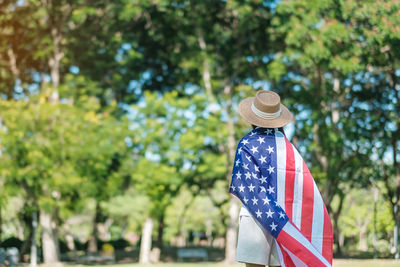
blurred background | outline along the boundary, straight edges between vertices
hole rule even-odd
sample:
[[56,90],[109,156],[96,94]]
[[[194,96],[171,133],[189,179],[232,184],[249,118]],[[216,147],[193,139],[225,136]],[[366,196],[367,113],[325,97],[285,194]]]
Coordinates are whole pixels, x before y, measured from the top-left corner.
[[272,1],[250,0],[117,0],[2,0],[0,7],[0,265],[21,262],[35,266],[37,262],[55,266],[61,262],[83,263],[164,262],[200,260],[234,262],[239,203],[228,192],[236,144],[251,128],[238,117],[237,106],[241,99],[255,94],[257,90],[272,90],[280,94],[283,102],[295,115],[296,122],[284,129],[307,162],[322,194],[333,223],[335,258],[399,258],[400,146],[400,0],[292,0]]

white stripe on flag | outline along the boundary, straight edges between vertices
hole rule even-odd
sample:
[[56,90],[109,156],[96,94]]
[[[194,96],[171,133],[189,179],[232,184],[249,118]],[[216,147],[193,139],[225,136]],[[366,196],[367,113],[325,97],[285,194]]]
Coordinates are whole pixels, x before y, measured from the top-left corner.
[[302,261],[294,254],[287,249],[287,248],[282,245],[283,248],[288,254],[296,267],[307,267],[307,265]]
[[283,134],[276,134],[275,138],[276,142],[277,158],[277,201],[280,207],[284,210],[285,210],[285,189],[286,167],[286,144],[285,139]]
[[282,231],[284,231],[288,234],[313,254],[323,263],[327,266],[331,266],[330,264],[315,247],[311,244],[309,240],[303,236],[299,230],[294,227],[289,221],[282,229]]
[[322,254],[323,238],[324,216],[324,210],[323,201],[315,182],[313,183],[314,189],[314,201],[313,210],[312,231],[311,242],[317,249]]
[[294,155],[295,159],[295,166],[296,170],[295,177],[294,189],[293,206],[293,213],[292,217],[293,221],[297,228],[301,229],[301,214],[302,210],[303,190],[303,162],[302,158],[295,147],[293,146]]

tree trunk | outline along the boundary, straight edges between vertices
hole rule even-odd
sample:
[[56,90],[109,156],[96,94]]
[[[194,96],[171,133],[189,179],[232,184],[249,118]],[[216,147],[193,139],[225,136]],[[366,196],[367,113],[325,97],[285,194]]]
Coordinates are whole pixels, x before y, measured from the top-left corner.
[[64,226],[64,230],[66,233],[65,237],[66,243],[66,244],[69,250],[75,252],[76,249],[74,241],[74,238],[70,231],[70,225],[67,223],[66,222]]
[[339,234],[339,243],[340,247],[343,247],[344,246],[345,236],[341,231]]
[[236,248],[237,236],[237,229],[238,213],[239,204],[237,198],[233,196],[232,195],[230,199],[229,218],[229,223],[226,235],[226,236],[225,259],[226,263],[231,263],[235,261]]
[[164,211],[162,215],[160,215],[158,223],[158,232],[156,246],[157,247],[161,250],[162,250],[163,246],[163,242],[164,224]]
[[[61,225],[61,223],[57,220],[58,221],[54,221],[56,220],[52,221],[52,226],[53,234],[54,244],[55,244],[58,257],[60,257],[60,248],[59,235],[59,231],[57,225]],[[56,212],[57,214],[58,217],[58,207]]]
[[185,221],[185,217],[182,215],[180,215],[178,221],[178,227],[179,233],[177,237],[177,240],[176,245],[179,247],[185,247],[186,245],[186,237],[187,237],[186,233],[187,231],[184,226]]
[[152,218],[147,218],[144,224],[142,232],[141,243],[140,248],[139,263],[144,264],[149,264],[150,262],[150,254],[152,238],[151,239],[153,226],[154,223]]
[[110,229],[114,221],[112,218],[108,218],[104,221],[105,217],[100,223],[100,220],[97,224],[97,239],[100,240],[110,240],[111,238],[111,236]]
[[[17,66],[16,56],[12,47],[13,46],[9,46],[7,50],[7,56],[8,54],[10,70],[13,76],[14,81],[17,82],[17,80],[19,77],[19,70]],[[7,98],[9,100],[13,99],[14,87],[16,84],[14,83],[12,87],[6,90]]]
[[[225,97],[226,103],[224,108],[227,114],[228,119],[227,123],[228,131],[228,141],[227,158],[228,156],[227,165],[227,180],[230,181],[232,173],[232,164],[235,154],[235,140],[234,133],[235,135],[234,125],[231,108],[232,108],[232,83],[234,75],[232,75],[231,79],[226,81],[223,93]],[[229,221],[226,235],[225,258],[225,262],[234,262],[236,250],[237,229],[238,209],[238,201],[232,197],[230,198]],[[207,61],[206,55],[203,55],[203,71],[202,76],[207,97],[211,107],[211,112],[215,111],[216,99],[212,91],[211,78],[211,74],[208,59]],[[198,42],[201,49],[204,54],[206,53],[206,43],[200,28],[197,30]]]
[[67,233],[65,237],[66,241],[66,244],[69,250],[73,252],[75,252],[76,248],[75,249],[74,237],[69,233]]
[[89,240],[88,248],[88,252],[91,253],[97,253],[98,251],[98,224],[100,223],[101,215],[101,209],[100,202],[98,201],[96,201],[96,205],[95,214],[92,226],[92,234]]
[[366,251],[368,250],[367,237],[366,235],[367,231],[367,227],[368,223],[366,223],[360,227],[359,239],[359,243],[358,250],[362,251]]
[[187,236],[187,230],[184,226],[186,221],[186,214],[190,206],[190,204],[191,206],[195,199],[192,194],[191,197],[190,201],[184,204],[183,211],[181,215],[179,216],[178,220],[178,224],[177,228],[179,229],[179,234],[177,242],[177,246],[182,247],[186,246]]
[[395,195],[395,199],[393,209],[394,216],[395,220],[394,235],[394,241],[395,255],[395,259],[399,259],[399,219],[399,211],[398,196],[396,191]]
[[63,37],[62,33],[57,27],[53,27],[52,29],[51,27],[51,35],[53,43],[54,49],[53,54],[49,59],[48,63],[50,70],[50,74],[52,82],[52,91],[49,97],[49,102],[54,104],[59,103],[59,95],[58,88],[60,80],[60,66],[61,60],[64,56],[64,53],[61,48],[61,42]]
[[[394,231],[395,251],[395,259],[399,259],[400,255],[399,254],[399,234],[400,228],[399,230],[400,218],[399,214],[400,198],[400,165],[397,160],[398,150],[398,141],[395,135],[393,135],[392,138],[392,145],[393,161],[393,165],[395,169],[395,183],[394,194],[395,198],[394,205],[394,209],[395,227]],[[398,121],[397,124],[397,130],[399,130],[400,128],[400,121]],[[399,100],[399,97],[396,98]]]
[[177,239],[176,246],[179,247],[185,247],[186,245],[187,235],[186,233],[187,231],[183,225],[179,228],[179,236],[178,234]]
[[51,216],[51,214],[44,211],[41,211],[40,216],[40,222],[42,230],[42,246],[44,263],[49,265],[53,265],[59,263],[59,259],[57,247],[56,242],[56,238],[52,227],[53,223]]
[[[239,212],[239,205],[238,201],[235,197],[231,196],[230,199],[229,218],[229,222],[226,237],[225,258],[225,262],[229,263],[235,261],[236,248],[237,236],[237,224]],[[224,93],[227,97],[226,111],[228,116],[227,127],[228,125],[228,161],[227,159],[228,165],[226,175],[227,180],[230,181],[232,174],[232,165],[235,155],[235,151],[234,124],[231,111],[232,103],[231,97],[232,91],[231,85],[227,84],[224,89]]]
[[333,228],[334,234],[334,241],[336,245],[336,253],[337,255],[341,255],[341,249],[340,234],[339,223],[339,219],[342,209],[345,196],[345,194],[341,193],[343,194],[339,194],[340,201],[337,209],[334,213],[333,211],[334,230]]
[[379,194],[378,188],[375,188],[374,191],[374,201],[373,218],[373,225],[374,231],[373,242],[374,254],[373,258],[376,259],[377,259],[378,255],[377,254],[377,217],[377,206]]
[[[22,262],[24,261],[24,255],[28,253],[31,248],[33,240],[32,241],[33,232],[33,228],[34,224],[33,220],[36,218],[33,218],[34,214],[34,212],[36,217],[37,216],[35,212],[34,210],[30,215],[23,216],[23,219],[24,223],[28,229],[28,236],[23,238],[24,241],[19,252],[19,261]],[[37,222],[37,217],[36,219],[36,224]]]
[[211,247],[212,245],[213,238],[212,233],[212,221],[210,217],[206,219],[206,233],[207,241],[207,245]]
[[32,267],[36,267],[37,265],[37,253],[36,234],[38,222],[37,217],[37,211],[33,211],[32,214],[32,223],[31,245],[30,262],[30,266]]
[[211,112],[215,112],[216,104],[216,100],[214,95],[212,91],[211,78],[211,74],[208,60],[206,55],[207,51],[206,50],[207,46],[205,41],[203,37],[203,34],[200,28],[198,28],[197,31],[198,38],[198,42],[202,52],[203,52],[203,70],[202,75],[204,86],[206,90],[206,93],[207,99],[210,105]]
[[66,244],[68,248],[68,250],[72,252],[73,253],[73,257],[76,258],[76,249],[74,240],[74,236],[71,234],[70,230],[70,226],[67,222],[64,227],[64,231],[66,232],[65,237]]
[[2,204],[0,201],[0,246],[1,248],[2,238],[2,223],[3,225],[2,218]]

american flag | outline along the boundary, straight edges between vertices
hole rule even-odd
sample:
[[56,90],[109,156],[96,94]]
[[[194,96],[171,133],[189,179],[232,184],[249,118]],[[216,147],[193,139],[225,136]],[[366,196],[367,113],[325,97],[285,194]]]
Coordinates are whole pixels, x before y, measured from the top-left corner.
[[256,128],[240,140],[236,153],[231,183],[229,192],[239,198],[253,216],[266,229],[275,237],[278,252],[282,266],[332,266],[332,225],[321,195],[311,174],[304,161],[296,149],[279,129]]

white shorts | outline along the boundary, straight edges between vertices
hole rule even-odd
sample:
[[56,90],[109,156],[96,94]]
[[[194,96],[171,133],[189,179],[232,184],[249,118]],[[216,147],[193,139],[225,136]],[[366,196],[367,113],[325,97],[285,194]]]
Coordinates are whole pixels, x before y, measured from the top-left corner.
[[244,263],[250,263],[262,265],[276,266],[280,266],[279,258],[276,246],[274,237],[256,220],[255,220],[253,216],[240,215],[239,222],[239,229],[237,246],[236,255],[236,261]]

